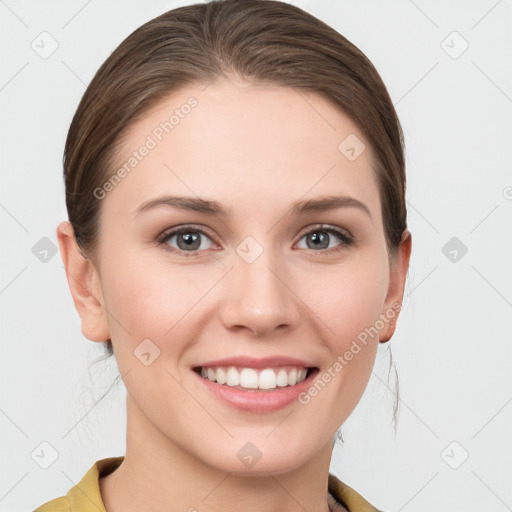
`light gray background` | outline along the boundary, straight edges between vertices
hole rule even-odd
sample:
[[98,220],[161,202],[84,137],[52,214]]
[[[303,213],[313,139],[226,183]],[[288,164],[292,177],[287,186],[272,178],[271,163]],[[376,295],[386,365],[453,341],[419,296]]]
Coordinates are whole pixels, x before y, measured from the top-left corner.
[[[512,243],[510,238],[512,210],[512,4],[511,0],[453,1],[427,0],[359,1],[314,0],[294,2],[339,30],[372,59],[388,88],[406,133],[409,225],[413,235],[413,252],[403,311],[392,343],[379,348],[374,374],[358,407],[343,428],[345,442],[336,446],[331,471],[384,511],[504,511],[512,509],[512,384],[511,373]],[[61,159],[67,129],[86,84],[113,49],[139,25],[167,10],[190,2],[155,1],[149,2],[0,0],[0,129],[2,186],[0,193],[1,251],[0,302],[2,308],[0,370],[0,511],[23,512],[63,494],[82,477],[98,458],[125,454],[125,385],[110,387],[118,373],[114,361],[88,366],[103,351],[82,336],[59,254],[41,261],[31,250],[45,236],[56,244],[55,227],[66,217]],[[392,350],[400,381],[400,418],[395,439],[392,423],[394,379],[387,380],[388,345]],[[30,45],[51,48],[51,40],[40,35],[45,30],[59,43],[55,52],[44,60]],[[58,457],[48,469],[41,468],[36,453],[52,454],[47,442],[58,452]],[[453,236],[459,246],[441,250]],[[469,249],[462,257],[461,242]],[[107,393],[96,407],[93,403]]]

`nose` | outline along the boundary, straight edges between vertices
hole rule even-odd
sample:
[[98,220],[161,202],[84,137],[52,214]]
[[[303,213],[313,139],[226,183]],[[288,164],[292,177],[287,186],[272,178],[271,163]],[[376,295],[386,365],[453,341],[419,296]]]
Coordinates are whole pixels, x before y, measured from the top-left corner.
[[245,330],[249,332],[254,336],[262,337],[271,335],[285,329],[291,330],[297,326],[300,319],[300,299],[293,290],[289,271],[286,267],[286,262],[279,261],[271,255],[269,250],[264,252],[254,261],[250,263],[235,254],[234,266],[224,283],[225,289],[225,299],[221,312],[222,322],[227,329],[240,331]]

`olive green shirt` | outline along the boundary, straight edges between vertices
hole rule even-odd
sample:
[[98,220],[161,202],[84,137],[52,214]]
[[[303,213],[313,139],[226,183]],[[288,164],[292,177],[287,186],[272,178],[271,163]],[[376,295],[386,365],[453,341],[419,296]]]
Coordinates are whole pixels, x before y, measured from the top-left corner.
[[[40,506],[33,512],[106,512],[100,493],[99,479],[114,471],[124,460],[124,456],[101,459],[95,462],[79,483],[70,489],[66,495],[52,500]],[[330,512],[380,512],[354,490],[339,480],[334,475],[329,474],[327,499]]]

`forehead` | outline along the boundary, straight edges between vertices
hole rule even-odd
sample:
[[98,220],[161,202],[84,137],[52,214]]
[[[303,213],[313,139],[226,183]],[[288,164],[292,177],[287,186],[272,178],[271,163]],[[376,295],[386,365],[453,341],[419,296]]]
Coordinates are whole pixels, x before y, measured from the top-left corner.
[[118,152],[112,174],[124,168],[123,176],[107,195],[107,201],[118,211],[132,212],[143,202],[157,195],[168,194],[192,195],[221,202],[234,209],[255,210],[304,198],[336,193],[352,196],[364,202],[378,215],[380,202],[372,162],[372,152],[363,135],[353,121],[331,102],[318,94],[276,85],[258,84],[232,80],[223,80],[209,84],[189,85],[160,102],[128,129]]

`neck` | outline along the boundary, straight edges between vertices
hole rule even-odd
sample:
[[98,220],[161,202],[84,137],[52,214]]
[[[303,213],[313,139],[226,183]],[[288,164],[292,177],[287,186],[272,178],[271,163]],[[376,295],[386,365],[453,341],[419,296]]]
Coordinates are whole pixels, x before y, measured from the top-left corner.
[[100,479],[100,491],[107,512],[138,512],[142,510],[157,510],[161,512],[222,512],[238,511],[253,512],[294,512],[306,510],[312,512],[329,512],[327,497],[328,474],[333,445],[331,441],[307,463],[290,471],[275,473],[268,471],[261,472],[256,476],[242,476],[234,472],[225,472],[207,464],[171,441],[151,425],[127,396],[127,442],[125,459],[119,468],[109,475]]

